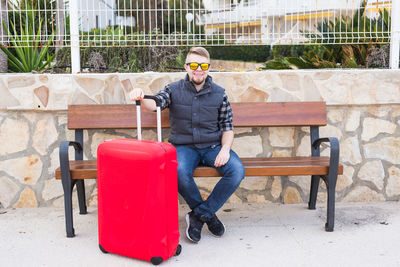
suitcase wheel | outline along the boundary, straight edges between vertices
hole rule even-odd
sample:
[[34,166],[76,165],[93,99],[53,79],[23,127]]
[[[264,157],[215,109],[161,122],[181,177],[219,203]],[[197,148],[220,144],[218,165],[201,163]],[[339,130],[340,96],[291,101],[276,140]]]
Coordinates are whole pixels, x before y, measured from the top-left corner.
[[154,265],[160,265],[158,264],[162,263],[163,259],[160,257],[152,257],[151,259],[151,263]]
[[102,252],[106,254],[110,252],[107,252],[99,243],[99,247]]
[[182,247],[179,243],[176,250],[176,254],[175,252],[174,256],[177,256],[181,253]]

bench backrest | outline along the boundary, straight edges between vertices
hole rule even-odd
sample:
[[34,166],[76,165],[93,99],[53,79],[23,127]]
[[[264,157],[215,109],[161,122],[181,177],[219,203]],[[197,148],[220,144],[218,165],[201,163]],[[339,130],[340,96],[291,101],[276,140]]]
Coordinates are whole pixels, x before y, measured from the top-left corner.
[[[243,102],[239,103],[231,103],[233,113],[234,127],[280,126],[323,126],[327,124],[326,117],[326,106],[325,102]],[[68,105],[68,129],[119,129],[136,128],[136,106],[132,104],[102,105]],[[142,108],[142,117],[141,119],[143,128],[152,128],[156,127],[156,117],[154,112],[146,111]],[[162,127],[170,127],[167,109],[162,112]]]

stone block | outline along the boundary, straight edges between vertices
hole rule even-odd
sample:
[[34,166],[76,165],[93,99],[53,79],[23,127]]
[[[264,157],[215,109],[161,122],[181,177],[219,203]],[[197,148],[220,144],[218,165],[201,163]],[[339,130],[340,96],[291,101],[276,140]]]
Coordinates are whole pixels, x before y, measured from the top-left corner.
[[103,90],[105,86],[105,82],[104,80],[92,77],[84,77],[74,76],[74,79],[75,81],[79,86],[81,88],[88,94],[86,95],[92,96],[96,95],[98,92]]
[[209,198],[210,193],[201,189],[199,189],[201,197],[202,197],[203,201],[207,200],[208,196]]
[[384,169],[381,161],[379,160],[374,160],[364,163],[361,167],[358,176],[361,180],[369,181],[375,184],[379,190],[383,189],[385,173],[384,174]]
[[157,141],[157,134],[156,130],[143,130],[142,133],[142,139],[145,140]]
[[351,191],[344,197],[343,202],[369,202],[380,201],[384,201],[385,199],[383,195],[365,186],[360,186],[355,188]]
[[21,88],[33,86],[36,82],[35,77],[37,76],[33,75],[25,74],[23,75],[21,75],[9,76],[8,81],[8,88],[12,89],[17,88]]
[[386,193],[389,197],[393,197],[397,195],[400,195],[400,169],[394,166],[392,166],[388,169],[389,177],[387,183],[386,189]]
[[283,200],[285,204],[292,204],[299,203],[303,203],[303,200],[300,194],[296,188],[290,186],[288,187],[287,187],[284,194],[284,198]]
[[27,184],[32,185],[36,184],[41,175],[42,171],[43,164],[41,160],[38,155],[34,154],[26,157],[21,157],[0,162],[0,170],[4,171],[11,176],[18,180],[23,184]]
[[343,164],[343,175],[338,175],[337,185],[336,186],[336,190],[339,191],[343,190],[352,185],[353,181],[354,169],[352,166]]
[[247,200],[248,202],[263,203],[271,203],[271,201],[267,200],[266,200],[264,195],[256,194],[250,194],[247,196]]
[[302,192],[307,194],[309,192],[311,183],[311,176],[289,176],[289,180],[297,185],[301,188]]
[[92,193],[88,200],[88,206],[93,207],[97,207],[98,201],[98,193],[97,188],[95,188]]
[[382,117],[386,116],[389,112],[390,108],[388,108],[384,106],[371,106],[373,107],[368,107],[366,111],[374,116],[378,117]]
[[263,152],[262,141],[260,136],[242,136],[244,137],[239,137],[235,138],[233,143],[232,148],[239,156],[240,157],[253,157]]
[[4,208],[8,208],[12,202],[19,190],[19,186],[12,181],[12,180],[5,176],[0,176],[0,202]]
[[394,164],[399,164],[400,160],[400,138],[390,137],[386,137],[376,142],[368,144],[363,145],[364,154],[366,158],[371,159],[377,159],[386,160]]
[[347,132],[351,132],[357,130],[360,124],[360,121],[361,111],[357,110],[350,110],[349,115],[346,122],[345,129]]
[[222,177],[208,177],[206,178],[196,178],[195,181],[196,185],[200,188],[204,189],[210,192],[212,191],[217,183],[221,178]]
[[[352,95],[348,97],[348,98],[352,100],[352,104],[366,104],[375,103],[376,100],[375,97],[376,88],[372,88],[369,86],[371,85],[369,81],[358,77],[358,79],[356,78],[352,83],[349,81],[345,81],[349,84],[347,85],[351,84],[349,89],[348,87],[347,91]],[[370,90],[365,90],[365,88],[371,88]]]
[[400,89],[399,85],[393,82],[378,82],[375,90],[376,94],[376,103],[387,103],[399,101],[400,97]]
[[133,90],[133,86],[130,80],[128,79],[123,79],[125,80],[121,80],[123,81],[121,82],[124,89],[126,93],[128,93]]
[[28,149],[28,144],[30,137],[30,132],[28,123],[20,120],[10,119],[12,118],[6,118],[0,127],[0,142],[2,145],[2,149],[0,149],[0,156],[1,156],[21,151]]
[[250,127],[235,127],[234,130],[234,134],[236,135],[244,133],[250,133],[252,132],[252,128]]
[[271,187],[271,194],[274,199],[278,199],[282,192],[282,184],[281,179],[278,175],[276,178],[275,176]]
[[241,204],[239,203],[243,203],[243,202],[236,194],[232,194],[228,200],[227,203],[233,204],[237,203]]
[[385,120],[372,118],[365,118],[363,121],[363,129],[361,137],[363,141],[368,141],[376,136],[381,133],[386,133],[393,134],[397,128],[396,124],[393,123]]
[[342,133],[341,130],[337,127],[331,125],[327,125],[319,128],[320,132],[320,137],[336,137],[339,141],[342,137]]
[[39,81],[42,83],[46,84],[49,80],[48,75],[46,74],[41,74],[43,75],[39,75]]
[[240,185],[240,187],[251,191],[258,190],[263,190],[266,188],[267,182],[267,177],[256,177],[246,176],[243,180]]
[[53,116],[49,115],[46,115],[43,119],[39,120],[36,124],[33,136],[33,148],[34,148],[42,155],[44,155],[49,154],[47,150],[52,144],[56,142],[58,138],[58,134],[54,121]]
[[393,107],[392,110],[393,110],[391,115],[393,119],[394,118],[399,117],[400,115],[400,107]]
[[249,86],[247,90],[242,94],[240,95],[238,100],[242,102],[267,102],[268,98],[269,98],[269,94],[259,89]]
[[119,104],[126,103],[125,93],[121,83],[118,75],[111,75],[105,79],[105,88],[103,92],[103,97],[105,105],[106,104]]
[[21,192],[19,199],[13,206],[15,208],[33,208],[38,206],[38,203],[34,192],[31,188],[27,187]]
[[149,84],[149,87],[152,92],[158,92],[163,89],[168,84],[172,82],[170,77],[167,75],[156,75],[158,76],[154,76],[152,80]]
[[343,121],[343,119],[345,116],[346,111],[339,109],[328,109],[327,114],[328,119],[333,123],[337,123]]
[[310,136],[307,135],[302,138],[299,146],[297,147],[296,152],[296,156],[310,156],[311,154],[311,143]]
[[357,164],[362,162],[362,158],[360,153],[359,142],[357,136],[353,136],[355,137],[350,137],[346,139],[340,143],[340,158],[341,162],[346,162],[352,164]]
[[34,95],[38,98],[41,103],[42,108],[43,107],[47,107],[48,102],[49,98],[49,88],[45,86],[41,86],[39,87],[34,89]]
[[323,101],[317,86],[315,82],[310,75],[305,75],[302,79],[302,90],[304,93],[304,100],[309,101]]
[[295,73],[290,73],[286,72],[284,73],[280,73],[279,76],[285,89],[289,91],[297,91],[299,90],[300,80],[299,74]]
[[269,136],[270,144],[275,147],[294,147],[294,127],[270,127],[269,130]]
[[337,78],[336,76],[328,81],[324,81],[319,83],[319,88],[320,94],[322,97],[324,101],[334,104],[344,104],[348,103],[350,98],[349,85],[342,81],[338,78]]
[[272,151],[272,157],[290,157],[292,155],[292,151],[290,150],[282,150],[276,149]]
[[43,200],[47,201],[61,196],[64,194],[62,185],[61,180],[57,180],[54,178],[51,179],[47,180],[46,179],[44,188],[42,192],[42,196]]
[[19,106],[20,104],[20,103],[17,98],[14,97],[6,86],[2,80],[0,80],[0,107],[1,109],[5,109],[9,107]]
[[284,89],[277,87],[272,87],[269,91],[270,96],[269,99],[270,102],[295,102],[302,101],[301,97],[296,95],[296,92],[289,92]]

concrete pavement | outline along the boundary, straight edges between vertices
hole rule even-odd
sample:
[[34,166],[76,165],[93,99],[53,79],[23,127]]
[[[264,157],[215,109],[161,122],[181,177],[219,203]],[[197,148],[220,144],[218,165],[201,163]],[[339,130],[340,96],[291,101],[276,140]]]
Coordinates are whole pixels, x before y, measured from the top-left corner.
[[[159,266],[216,266],[220,267],[249,266],[375,266],[400,266],[400,202],[381,202],[379,203],[337,203],[336,210],[335,232],[324,232],[324,223],[326,216],[326,207],[324,203],[318,205],[316,210],[308,210],[306,204],[287,205],[279,204],[245,204],[225,205],[218,214],[228,230],[222,238],[214,238],[204,227],[201,241],[197,244],[190,243],[185,236],[185,225],[184,215],[188,210],[184,205],[180,209],[180,225],[182,254],[163,263]],[[59,267],[68,266],[153,266],[149,263],[112,254],[104,254],[98,249],[97,230],[97,208],[89,208],[89,215],[79,215],[75,207],[74,219],[76,238],[66,238],[63,209],[57,208],[36,208],[32,209],[0,209],[0,266],[55,266]]]

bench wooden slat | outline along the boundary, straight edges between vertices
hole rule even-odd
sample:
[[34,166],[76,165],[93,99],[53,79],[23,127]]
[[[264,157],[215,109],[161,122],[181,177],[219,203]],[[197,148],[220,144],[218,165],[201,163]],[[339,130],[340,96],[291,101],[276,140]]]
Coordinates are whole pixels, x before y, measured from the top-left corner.
[[[280,157],[278,158],[242,158],[242,160],[246,170],[246,176],[269,176],[292,175],[328,175],[329,166],[329,157]],[[70,161],[71,179],[97,179],[97,160],[84,160],[82,161]],[[216,177],[221,175],[214,168],[206,167],[198,167],[194,173],[194,177]],[[56,169],[56,179],[61,179],[60,168]],[[343,174],[343,166],[339,164],[339,174]]]
[[[231,103],[234,116],[233,117],[235,127],[280,126],[322,126],[326,125],[326,106],[324,102],[274,102],[272,103]],[[118,129],[136,128],[136,106],[132,104],[116,105],[72,105],[68,106],[68,129]],[[142,128],[149,128],[156,127],[156,117],[154,112],[146,111],[142,108]],[[162,127],[169,127],[170,123],[167,110],[162,111]]]
[[255,103],[232,103],[234,123],[235,126],[249,127],[266,126],[322,126],[326,125],[326,106],[325,102],[280,102],[262,103],[259,102]]
[[[68,129],[123,129],[136,128],[137,126],[136,111],[136,105],[132,104],[118,104],[114,105],[68,105]],[[145,128],[156,127],[156,117],[155,112],[147,111],[142,108],[142,114],[141,119],[142,127]],[[162,127],[169,127],[170,125],[167,109],[162,112]]]

